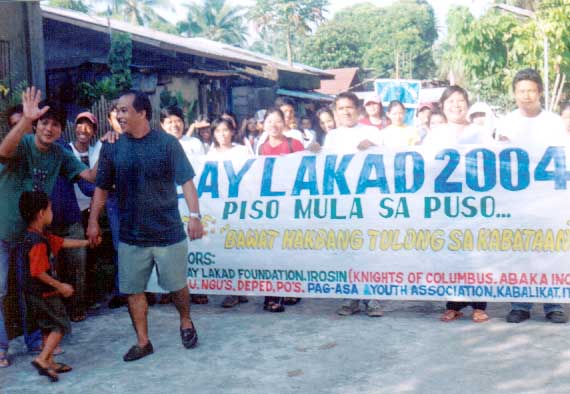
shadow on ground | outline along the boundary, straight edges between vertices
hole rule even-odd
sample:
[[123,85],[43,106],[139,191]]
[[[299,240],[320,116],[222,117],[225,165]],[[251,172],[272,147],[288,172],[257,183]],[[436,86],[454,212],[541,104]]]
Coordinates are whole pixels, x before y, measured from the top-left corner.
[[505,323],[504,318],[509,309],[509,304],[489,304],[491,321],[481,324],[472,323],[469,318],[471,312],[468,308],[464,319],[450,323],[441,323],[438,319],[444,303],[401,301],[385,302],[385,317],[371,319],[364,313],[348,317],[338,317],[334,312],[340,301],[308,299],[278,315],[261,311],[262,298],[250,298],[251,302],[229,310],[219,308],[220,297],[210,297],[211,304],[193,307],[193,317],[199,330],[200,346],[188,351],[179,344],[177,312],[171,304],[150,308],[150,334],[156,353],[135,363],[123,363],[122,356],[135,341],[127,310],[100,310],[84,322],[73,324],[74,333],[63,343],[66,353],[57,358],[74,366],[74,371],[61,377],[60,383],[50,384],[45,377],[38,376],[30,365],[31,356],[24,354],[21,338],[11,343],[13,367],[0,371],[0,394],[67,393],[97,394],[190,393],[257,393],[262,394],[285,393],[335,394],[340,393],[501,393],[570,393],[570,325],[553,325],[545,321],[541,308],[535,307],[531,321],[516,325]]

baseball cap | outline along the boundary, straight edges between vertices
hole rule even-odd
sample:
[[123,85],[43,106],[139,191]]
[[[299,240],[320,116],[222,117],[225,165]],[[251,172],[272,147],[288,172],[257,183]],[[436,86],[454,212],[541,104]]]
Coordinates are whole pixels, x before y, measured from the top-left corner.
[[381,100],[379,96],[375,95],[369,95],[364,101],[364,105],[368,104],[369,103],[374,103],[381,104]]
[[75,124],[77,124],[80,119],[86,119],[90,121],[97,129],[98,125],[98,121],[96,117],[92,113],[85,111],[87,112],[83,112],[77,115],[75,120]]

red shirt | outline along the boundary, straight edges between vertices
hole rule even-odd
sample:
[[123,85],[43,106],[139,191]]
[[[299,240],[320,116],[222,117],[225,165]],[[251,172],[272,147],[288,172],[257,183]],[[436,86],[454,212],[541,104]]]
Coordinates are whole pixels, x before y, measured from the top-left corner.
[[359,124],[376,127],[381,130],[387,126],[385,121],[383,119],[381,123],[377,125],[373,124],[372,123],[368,117],[363,117],[365,118],[360,119]]
[[286,137],[286,139],[280,144],[274,147],[270,146],[269,141],[267,141],[261,145],[260,151],[260,155],[264,156],[267,155],[274,155],[272,156],[284,155],[304,150],[304,147],[301,142],[296,139]]
[[[50,260],[51,256],[49,254],[47,245],[43,242],[40,242],[33,244],[28,253],[29,272],[30,278],[35,278],[43,273],[47,273],[54,278],[56,276],[53,264]],[[63,244],[64,240],[63,238],[47,233],[42,233],[42,237],[48,242],[51,255],[57,256]],[[57,293],[57,291],[44,291],[42,294],[43,297],[48,297]],[[29,232],[35,232],[34,230],[28,229]]]
[[[32,278],[50,270],[50,265],[48,251],[44,243],[38,243],[33,246],[29,253],[30,271]],[[44,234],[50,246],[52,254],[56,257],[63,243],[63,238],[50,234]]]

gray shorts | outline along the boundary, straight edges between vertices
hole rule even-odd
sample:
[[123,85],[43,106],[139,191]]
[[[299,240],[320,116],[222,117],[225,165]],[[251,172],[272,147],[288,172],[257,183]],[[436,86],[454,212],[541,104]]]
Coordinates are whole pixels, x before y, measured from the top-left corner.
[[142,247],[119,242],[118,255],[119,285],[120,292],[127,294],[136,294],[144,292],[155,264],[157,269],[158,283],[162,288],[168,291],[177,291],[187,286],[187,240],[185,239],[178,243],[161,247]]

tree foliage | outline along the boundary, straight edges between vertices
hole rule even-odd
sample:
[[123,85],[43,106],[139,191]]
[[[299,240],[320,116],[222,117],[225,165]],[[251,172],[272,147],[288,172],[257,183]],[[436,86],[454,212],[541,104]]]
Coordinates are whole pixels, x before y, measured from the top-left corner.
[[48,4],[50,6],[59,8],[63,8],[84,13],[88,13],[90,10],[89,6],[81,0],[50,0]]
[[365,46],[361,35],[350,25],[343,23],[325,23],[319,28],[318,32],[307,40],[304,47],[301,60],[305,63],[310,64],[323,69],[353,67],[357,67],[361,66],[362,59],[365,52]]
[[132,42],[130,34],[114,32],[112,38],[110,51],[109,49],[107,64],[111,75],[100,80],[93,84],[86,82],[78,83],[77,90],[79,104],[85,107],[89,107],[102,96],[108,99],[114,99],[117,94],[132,87],[132,80],[130,66],[132,59]]
[[114,18],[118,18],[136,25],[149,26],[153,23],[160,22],[164,24],[170,23],[158,13],[156,11],[157,8],[170,8],[171,6],[170,0],[101,0],[106,3]]
[[324,21],[324,13],[329,4],[329,0],[256,0],[255,5],[250,8],[249,14],[252,20],[259,26],[261,33],[268,32],[282,36],[286,47],[288,63],[293,63],[293,53],[292,44],[295,36],[298,38],[306,37],[312,31],[314,26],[317,26]]
[[455,68],[460,62],[465,72],[465,85],[486,100],[498,104],[506,103],[505,96],[510,90],[512,79],[517,71],[530,66],[542,72],[543,68],[544,38],[546,34],[549,46],[549,74],[552,79],[558,70],[567,74],[570,70],[570,38],[567,33],[570,28],[570,21],[567,15],[570,13],[570,3],[560,0],[542,0],[540,1],[513,1],[508,3],[536,12],[534,18],[522,18],[498,9],[490,9],[478,19],[474,19],[465,8],[453,8],[448,15],[448,41],[442,45],[442,54],[439,70],[443,73]]
[[231,4],[228,0],[202,0],[202,3],[195,3],[187,5],[188,13],[185,21],[179,22],[177,25],[178,32],[189,37],[202,37],[235,45],[242,46],[246,41],[247,29],[244,18],[245,8]]
[[355,66],[373,69],[376,75],[385,77],[428,78],[434,67],[432,46],[437,37],[437,33],[433,8],[424,0],[403,0],[386,7],[377,7],[369,3],[359,4],[341,11],[330,21],[320,26],[316,33],[307,41],[303,53],[303,60],[317,67],[332,68]]

